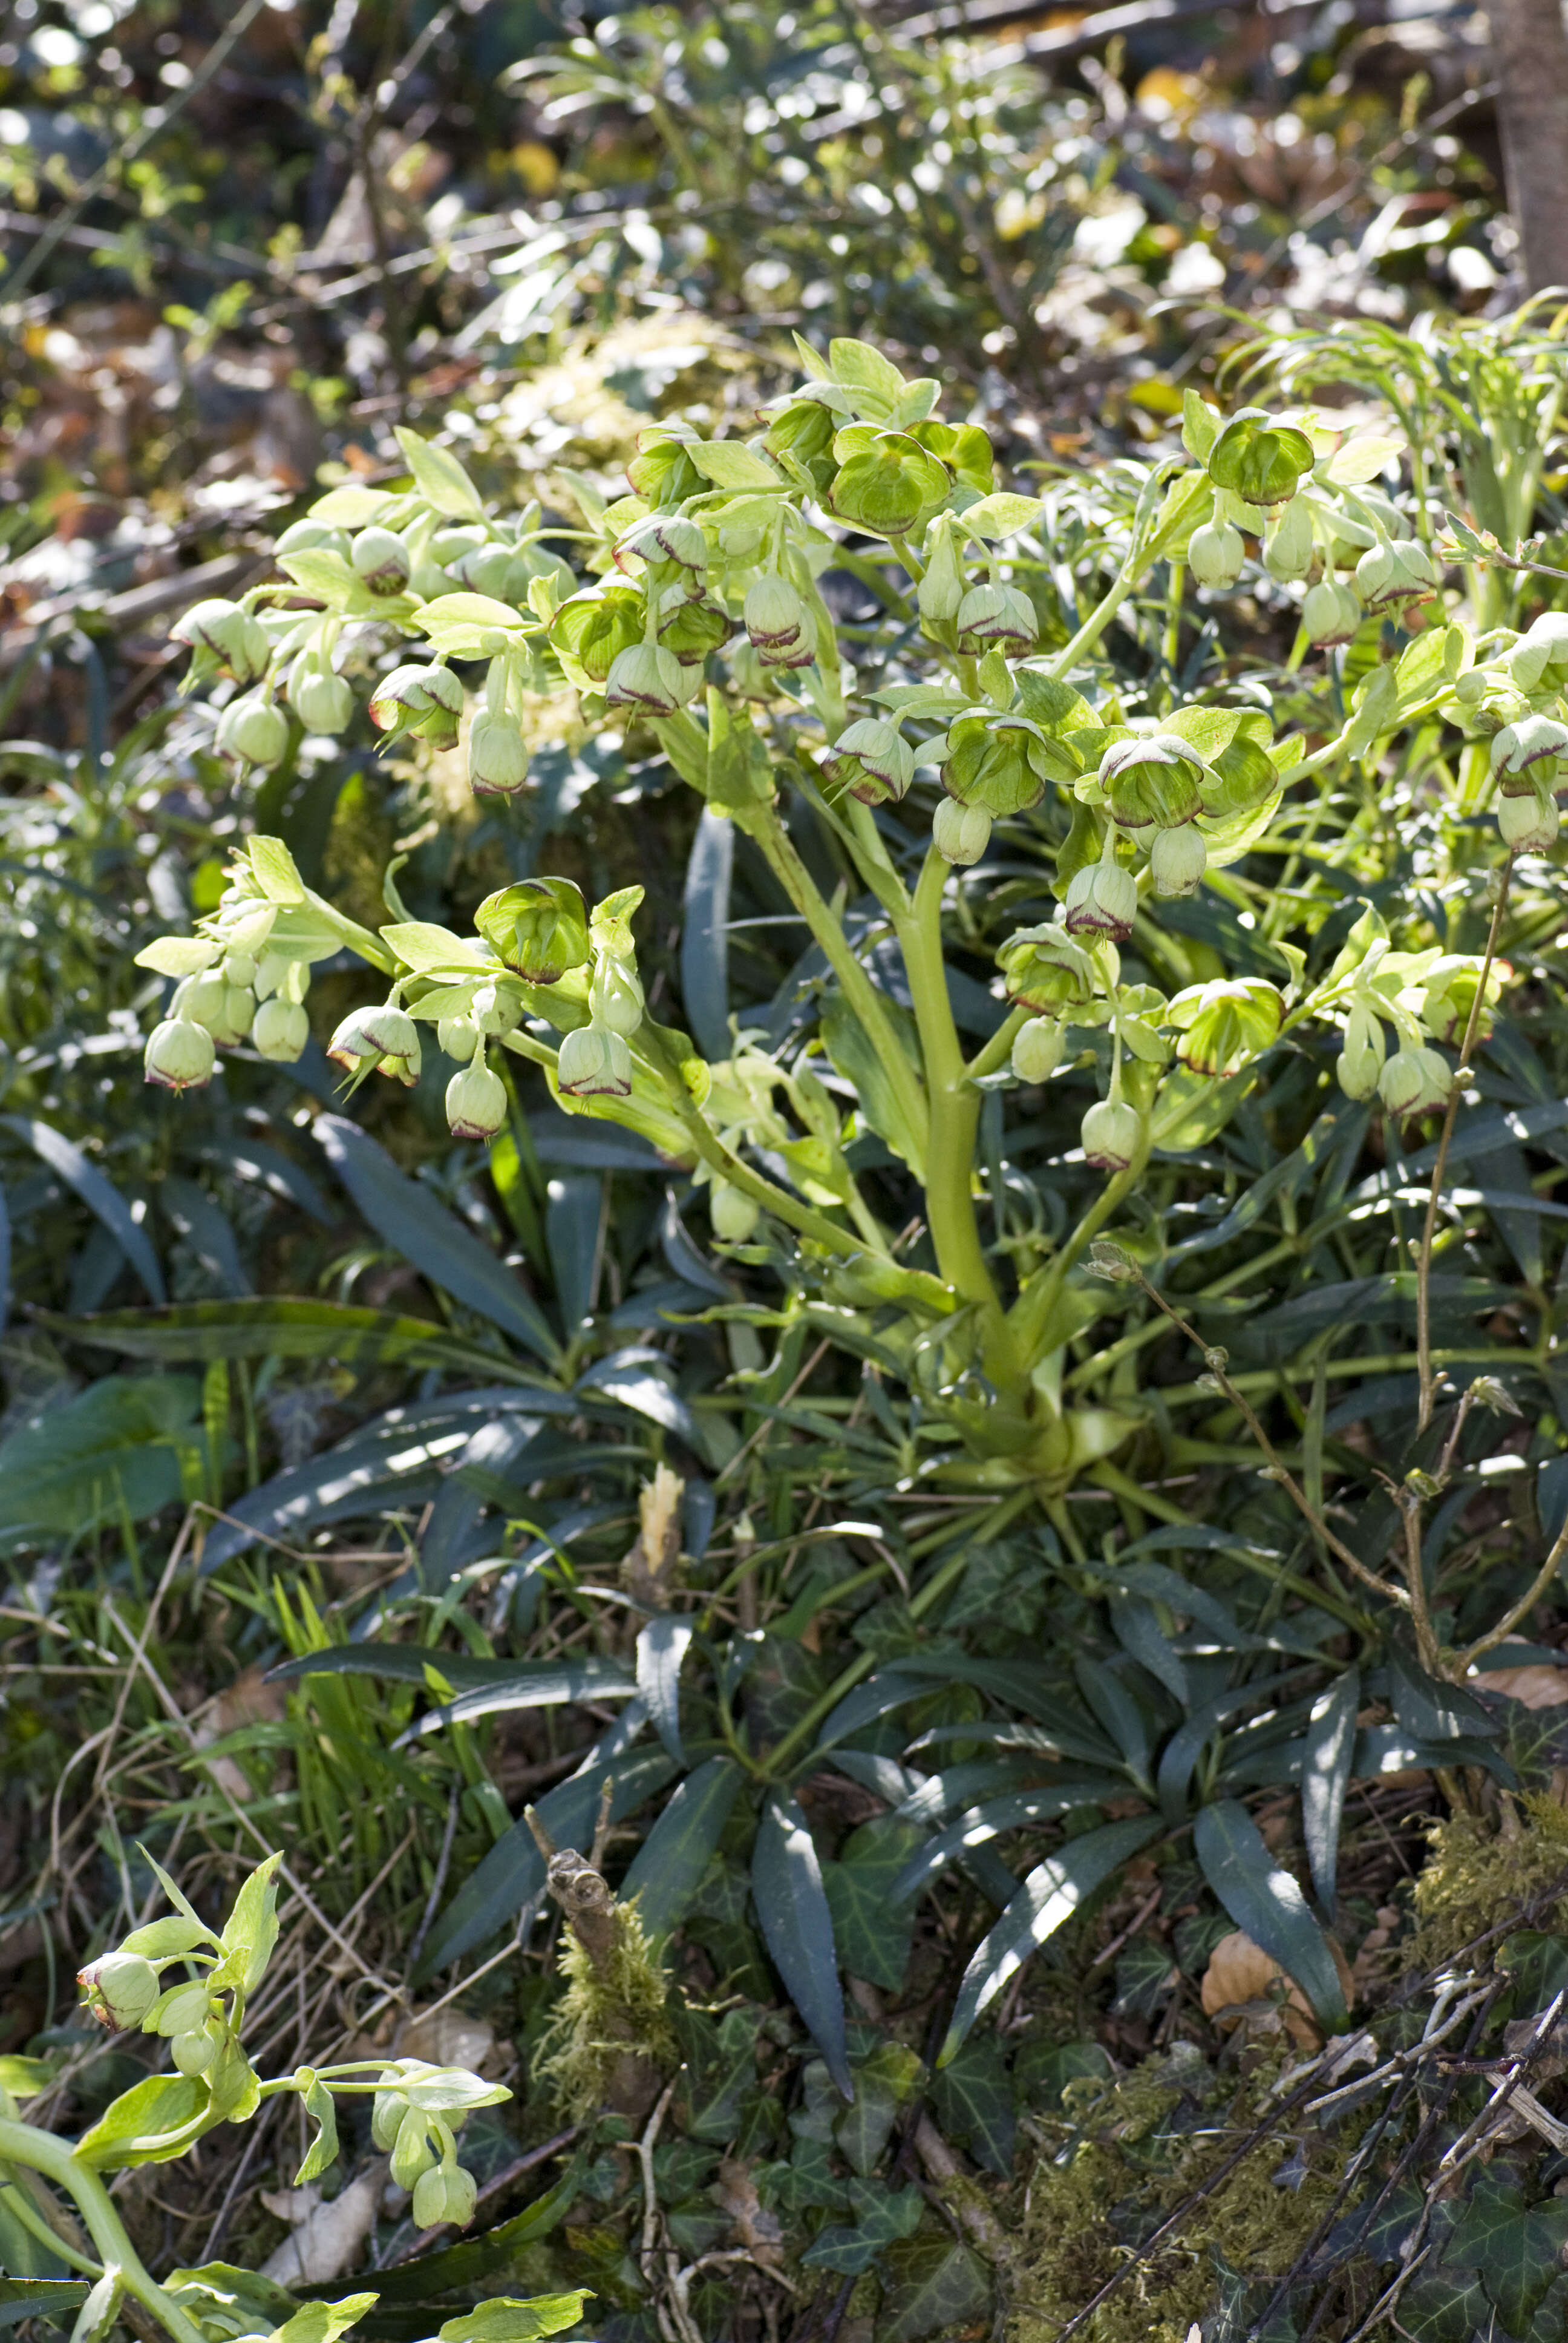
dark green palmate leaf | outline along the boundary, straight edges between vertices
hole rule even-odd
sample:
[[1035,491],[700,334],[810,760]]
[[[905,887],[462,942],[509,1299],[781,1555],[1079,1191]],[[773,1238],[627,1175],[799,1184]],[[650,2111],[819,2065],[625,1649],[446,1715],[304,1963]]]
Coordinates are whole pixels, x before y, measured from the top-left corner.
[[1154,1817],[1136,1817],[1099,1827],[1068,1842],[1053,1855],[1032,1871],[970,1960],[938,2062],[944,2066],[954,2057],[977,2017],[1033,1951],[1077,1912],[1100,1887],[1158,1834],[1162,1826]]
[[1502,2322],[1512,2336],[1523,2337],[1539,2303],[1562,2269],[1562,2254],[1568,2242],[1568,2204],[1557,2198],[1527,2207],[1521,2174],[1507,2166],[1493,2166],[1478,2172],[1468,2203],[1444,2248],[1445,2259],[1477,2268]]
[[1222,1800],[1201,1809],[1194,1825],[1194,1846],[1206,1880],[1232,1920],[1300,1986],[1326,2031],[1341,2031],[1348,2022],[1342,1986],[1328,1946],[1293,1877],[1276,1865],[1249,1814],[1234,1800]]
[[1002,2179],[1011,2177],[1016,2125],[1011,2083],[1002,2048],[992,2033],[969,2038],[951,2060],[936,2071],[930,2085],[931,2104],[943,2136],[968,2148],[974,2160]]
[[990,2303],[990,2282],[984,2265],[965,2245],[947,2236],[917,2236],[888,2247],[884,2258],[885,2289],[876,2328],[876,2343],[921,2343],[921,2339],[984,2316]]
[[822,2056],[835,2085],[847,2101],[855,2095],[849,2066],[844,2012],[832,1919],[817,1855],[804,1815],[796,1801],[773,1790],[765,1802],[753,1854],[751,1876],[754,1898],[765,1942],[789,1996]]

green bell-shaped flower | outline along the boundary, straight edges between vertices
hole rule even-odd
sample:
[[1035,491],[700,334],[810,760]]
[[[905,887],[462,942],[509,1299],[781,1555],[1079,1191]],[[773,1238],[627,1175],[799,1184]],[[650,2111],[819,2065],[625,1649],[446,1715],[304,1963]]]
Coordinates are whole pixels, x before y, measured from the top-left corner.
[[153,2009],[160,1996],[159,1975],[149,1961],[139,1956],[114,1950],[77,1972],[77,1981],[86,1997],[85,2011],[111,2031],[140,2026]]
[[1061,1062],[1065,1045],[1065,1024],[1060,1020],[1038,1015],[1020,1027],[1014,1040],[1010,1059],[1010,1069],[1016,1080],[1031,1085],[1044,1082]]
[[1262,979],[1225,979],[1185,989],[1171,999],[1165,1021],[1181,1034],[1176,1051],[1181,1062],[1203,1075],[1220,1078],[1234,1073],[1273,1043],[1283,1021],[1283,1001],[1276,987]]
[[658,621],[658,648],[673,654],[684,667],[700,667],[709,654],[726,644],[734,631],[733,622],[719,603],[709,597],[678,585],[668,589],[660,598]]
[[1293,498],[1276,512],[1266,528],[1263,551],[1264,567],[1277,581],[1292,583],[1307,576],[1313,559],[1314,538],[1312,511],[1304,498]]
[[1399,1118],[1413,1118],[1435,1112],[1446,1106],[1452,1085],[1452,1076],[1445,1060],[1433,1049],[1406,1043],[1386,1061],[1378,1076],[1377,1090],[1388,1113]]
[[940,777],[945,793],[963,806],[982,808],[993,820],[1008,818],[1037,804],[1050,776],[1051,761],[1047,738],[1039,726],[1025,717],[976,708],[958,717],[949,730]]
[[997,954],[1008,997],[1012,1002],[1054,1019],[1070,1019],[1073,1011],[1088,1007],[1096,995],[1096,968],[1089,951],[1061,927],[1053,923],[1018,931]]
[[212,1035],[195,1021],[177,1017],[163,1021],[149,1034],[144,1051],[145,1081],[178,1091],[204,1085],[211,1079],[216,1064],[216,1047]]
[[512,718],[486,707],[477,712],[470,728],[467,744],[467,778],[475,796],[511,797],[526,786],[528,771],[528,751],[520,729]]
[[562,1040],[558,1061],[558,1085],[563,1093],[578,1097],[629,1095],[632,1086],[631,1057],[626,1040],[615,1031],[589,1024],[567,1034]]
[[310,1037],[307,1013],[302,1005],[276,997],[261,1001],[253,1019],[251,1040],[261,1056],[272,1062],[295,1063],[301,1057]]
[[709,485],[686,451],[686,445],[700,436],[689,425],[662,423],[646,427],[637,435],[636,454],[627,467],[627,476],[633,491],[652,505],[672,508],[706,490]]
[[709,543],[699,521],[676,512],[657,511],[632,525],[615,544],[612,556],[618,567],[625,570],[628,558],[634,557],[648,564],[675,564],[699,573],[706,571],[709,561]]
[[827,491],[827,503],[835,515],[851,527],[889,538],[903,538],[920,526],[946,502],[952,483],[945,466],[908,432],[877,430],[868,425],[853,425],[838,434],[833,447],[839,467]]
[[[1482,961],[1472,955],[1443,955],[1428,970],[1421,1015],[1423,1025],[1449,1046],[1460,1047],[1463,1042],[1481,986]],[[1477,1021],[1476,1038],[1481,1042],[1490,1038],[1493,1026],[1492,1010],[1500,997],[1504,976],[1512,973],[1505,963],[1493,962],[1488,972],[1485,997]]]
[[476,930],[509,970],[535,985],[558,983],[568,970],[587,965],[590,958],[588,915],[579,889],[568,878],[528,879],[496,891],[481,902],[475,915]]
[[368,704],[371,722],[394,739],[411,733],[440,749],[449,749],[456,744],[465,698],[462,683],[447,667],[437,664],[408,663],[397,666],[377,682]]
[[1207,867],[1207,844],[1194,824],[1187,824],[1174,830],[1157,830],[1150,850],[1150,868],[1154,891],[1163,899],[1178,899],[1196,894]]
[[1302,622],[1309,641],[1319,648],[1333,647],[1352,640],[1362,622],[1362,609],[1356,593],[1344,582],[1327,576],[1309,589],[1302,601]]
[[1228,746],[1212,757],[1199,780],[1201,814],[1213,820],[1232,820],[1253,813],[1267,802],[1279,784],[1279,771],[1261,742],[1240,733]]
[[1136,1159],[1143,1139],[1143,1120],[1137,1111],[1121,1098],[1109,1098],[1091,1105],[1081,1121],[1081,1136],[1085,1162],[1093,1167],[1114,1173],[1128,1169]]
[[1358,594],[1369,611],[1377,612],[1398,609],[1429,596],[1437,583],[1437,574],[1423,546],[1416,539],[1383,539],[1362,553],[1355,568],[1355,587]]
[[624,707],[649,716],[665,717],[674,714],[686,698],[680,663],[672,652],[642,641],[620,652],[610,668],[604,689],[608,706]]
[[881,719],[861,719],[851,723],[839,737],[822,763],[825,775],[866,804],[901,800],[910,785],[914,770],[914,753],[895,725]]
[[1234,586],[1240,578],[1245,558],[1245,544],[1241,532],[1227,520],[1205,524],[1193,532],[1188,547],[1187,562],[1196,583],[1212,588],[1224,589]]
[[589,686],[603,685],[619,654],[642,643],[647,624],[643,596],[635,587],[617,581],[583,589],[561,604],[549,623],[548,635],[571,679]]
[[1543,714],[1529,714],[1500,729],[1493,738],[1490,753],[1491,772],[1499,777],[1504,796],[1526,794],[1538,788],[1550,788],[1555,779],[1558,760],[1568,749],[1568,726]]
[[449,1128],[455,1137],[469,1139],[488,1139],[502,1128],[507,1120],[508,1100],[503,1079],[489,1068],[481,1053],[450,1078],[445,1092],[445,1109]]
[[1116,741],[1104,753],[1099,769],[1098,780],[1109,798],[1112,818],[1122,829],[1176,828],[1193,820],[1202,809],[1201,783],[1205,775],[1201,759],[1189,744],[1175,735],[1156,733]]
[[970,588],[955,611],[960,652],[979,658],[994,649],[1016,658],[1033,648],[1038,637],[1038,624],[1033,606],[1020,588],[1000,583],[985,583]]
[[368,592],[381,598],[398,595],[407,584],[412,570],[409,551],[404,539],[387,529],[373,525],[359,531],[352,540],[349,555],[350,564]]
[[1215,487],[1236,495],[1249,504],[1268,506],[1282,502],[1293,496],[1300,479],[1313,468],[1313,451],[1308,436],[1297,427],[1272,421],[1265,409],[1241,409],[1221,430],[1209,452],[1206,468]]
[[1065,928],[1073,937],[1105,937],[1119,944],[1131,937],[1139,905],[1136,878],[1110,858],[1083,865],[1070,880],[1065,901]]
[[207,598],[194,605],[170,629],[171,639],[187,645],[197,652],[197,667],[226,669],[242,686],[256,682],[266,673],[273,649],[268,634],[256,618],[240,606],[222,598]]
[[216,738],[218,749],[245,762],[268,768],[278,765],[286,751],[289,735],[288,720],[275,702],[259,692],[252,692],[231,701],[219,719]]
[[940,801],[933,817],[932,841],[938,852],[954,866],[970,867],[980,861],[989,844],[992,825],[992,816],[981,806],[960,805],[957,800],[945,797]]
[[1512,852],[1538,853],[1546,851],[1555,841],[1559,828],[1559,810],[1554,799],[1546,789],[1533,789],[1521,795],[1501,794],[1497,807],[1498,829],[1503,842]]

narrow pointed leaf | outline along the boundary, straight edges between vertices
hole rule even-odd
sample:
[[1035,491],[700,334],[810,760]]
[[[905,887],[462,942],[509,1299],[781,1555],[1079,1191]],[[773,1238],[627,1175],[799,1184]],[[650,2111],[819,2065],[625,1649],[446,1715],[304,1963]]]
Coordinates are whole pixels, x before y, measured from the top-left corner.
[[639,1896],[638,1914],[650,1936],[666,1937],[685,1916],[718,1845],[741,1783],[741,1771],[732,1759],[718,1755],[700,1765],[679,1785],[642,1844],[620,1886],[622,1897]]
[[1340,2031],[1348,2022],[1343,1990],[1328,1946],[1293,1877],[1276,1865],[1251,1818],[1239,1803],[1225,1799],[1201,1808],[1194,1825],[1194,1847],[1206,1879],[1231,1919],[1300,1986],[1326,2031]]
[[1314,1705],[1307,1735],[1302,1781],[1303,1834],[1313,1885],[1321,1911],[1332,1920],[1335,1901],[1339,1835],[1356,1741],[1356,1719],[1361,1699],[1361,1672],[1352,1667],[1322,1694]]
[[648,1621],[638,1635],[636,1664],[637,1689],[646,1703],[659,1740],[679,1765],[686,1762],[680,1737],[678,1682],[681,1664],[695,1632],[695,1623],[689,1615],[662,1612]]
[[954,2056],[977,2018],[1033,1951],[1081,1908],[1091,1895],[1158,1834],[1163,1825],[1152,1816],[1140,1816],[1105,1825],[1067,1842],[1057,1853],[1029,1874],[1020,1890],[973,1955],[966,1971],[938,2063],[943,2066]]
[[163,1276],[149,1240],[118,1190],[76,1145],[45,1122],[24,1115],[0,1115],[0,1123],[25,1141],[79,1197],[120,1247],[153,1302],[161,1303],[166,1299]]
[[854,2087],[849,2066],[844,2009],[831,1918],[816,1850],[803,1814],[795,1799],[770,1792],[763,1809],[752,1860],[753,1895],[765,1942],[786,1988],[824,2059],[831,2078],[847,2102],[854,2099]]

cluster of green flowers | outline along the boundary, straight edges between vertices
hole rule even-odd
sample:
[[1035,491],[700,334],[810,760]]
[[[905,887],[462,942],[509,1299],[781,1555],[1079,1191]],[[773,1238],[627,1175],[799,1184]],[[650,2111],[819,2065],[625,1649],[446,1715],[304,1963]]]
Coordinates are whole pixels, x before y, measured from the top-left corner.
[[[1167,1001],[1150,986],[1121,987],[1118,955],[1151,898],[1188,896],[1266,830],[1302,744],[1276,744],[1264,711],[1198,706],[1128,719],[1114,695],[1092,706],[1039,650],[1032,555],[1005,569],[998,547],[1040,528],[1043,500],[998,491],[987,434],[939,417],[935,380],[910,381],[866,344],[834,342],[827,362],[801,343],[809,378],[771,403],[753,439],[707,441],[679,420],[643,430],[618,501],[577,483],[588,526],[586,584],[545,543],[538,506],[498,524],[454,457],[405,431],[410,489],[335,488],[278,545],[287,586],[194,609],[184,625],[198,676],[224,668],[240,689],[219,717],[219,745],[252,763],[281,757],[291,736],[281,702],[312,729],[339,729],[353,698],[332,661],[347,628],[424,637],[429,655],[374,682],[368,713],[387,736],[454,746],[467,702],[448,660],[487,662],[482,703],[467,721],[467,770],[477,792],[509,794],[528,775],[527,695],[574,689],[589,721],[613,711],[648,723],[684,775],[708,787],[722,706],[755,744],[758,718],[815,758],[828,804],[879,809],[904,799],[923,768],[939,782],[931,842],[948,864],[974,865],[987,851],[993,823],[1028,811],[1053,786],[1074,806],[1057,924],[1016,936],[1000,955],[1009,998],[1038,1012],[1017,1037],[1012,1072],[1037,1081],[1064,1061],[1067,1023],[1109,1032],[1110,1085],[1084,1123],[1089,1159],[1119,1168],[1144,1145],[1152,1094],[1170,1059],[1197,1076],[1231,1074],[1309,1014],[1343,1025],[1342,1087],[1409,1115],[1442,1101],[1460,963],[1435,991],[1413,956],[1364,949],[1349,994],[1337,977],[1306,1000],[1257,979],[1208,984]],[[318,899],[273,887],[252,852],[197,937],[156,945],[143,961],[180,981],[147,1047],[148,1078],[181,1088],[209,1076],[216,1048],[248,1040],[266,1056],[298,1054],[310,963],[349,940],[393,980],[388,999],[344,1021],[329,1047],[350,1073],[418,1079],[423,1021],[457,1065],[446,1099],[452,1131],[482,1139],[501,1127],[507,1094],[492,1057],[532,1017],[562,1036],[551,1075],[567,1100],[619,1101],[657,1088],[630,928],[640,890],[588,910],[569,881],[531,880],[489,898],[468,940],[407,922],[354,938]],[[1246,409],[1226,420],[1190,393],[1182,429],[1189,458],[1152,476],[1135,526],[1145,573],[1159,557],[1214,588],[1236,583],[1252,535],[1271,578],[1302,588],[1302,640],[1342,642],[1367,613],[1399,612],[1436,590],[1439,575],[1405,515],[1374,486],[1399,444],[1373,431],[1346,436],[1312,416]],[[1551,618],[1477,655],[1461,628],[1437,629],[1443,669],[1424,706],[1492,735],[1502,832],[1511,847],[1543,844],[1555,827],[1555,760],[1567,747],[1568,619]],[[819,583],[847,535],[882,541],[909,590],[903,646],[862,699]],[[777,1070],[732,1121],[737,1137],[782,1151]],[[757,1207],[705,1166],[725,1235],[749,1234]],[[916,628],[940,679],[903,682]],[[820,1137],[797,1083],[789,1102],[813,1141]],[[1384,669],[1389,728],[1408,715]]]

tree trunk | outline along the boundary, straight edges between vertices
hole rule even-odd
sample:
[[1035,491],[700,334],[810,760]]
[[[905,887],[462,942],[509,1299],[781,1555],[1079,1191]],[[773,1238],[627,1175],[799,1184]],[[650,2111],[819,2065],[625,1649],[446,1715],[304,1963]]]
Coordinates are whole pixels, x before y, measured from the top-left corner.
[[1524,276],[1531,293],[1551,287],[1568,287],[1568,33],[1562,0],[1490,0],[1489,15],[1500,84],[1499,104],[1509,206],[1519,235]]

